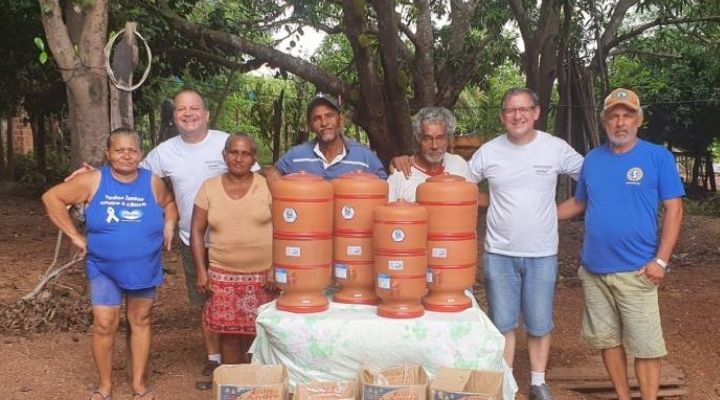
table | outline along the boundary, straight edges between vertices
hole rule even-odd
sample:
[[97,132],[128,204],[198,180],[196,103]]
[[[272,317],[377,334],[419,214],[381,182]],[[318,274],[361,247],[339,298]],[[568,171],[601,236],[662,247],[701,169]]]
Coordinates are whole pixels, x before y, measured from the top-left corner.
[[388,368],[410,363],[423,365],[431,378],[441,366],[465,369],[492,370],[504,372],[504,400],[512,400],[518,386],[503,359],[504,338],[470,295],[473,301],[473,307],[458,313],[446,313],[426,311],[423,317],[412,319],[388,319],[376,315],[376,306],[352,305],[331,302],[328,311],[311,314],[298,314],[277,310],[273,301],[259,308],[257,320],[257,336],[251,348],[253,363],[264,364],[284,364],[288,370],[291,389],[297,383],[303,383],[313,380],[356,380],[358,371],[363,367]]

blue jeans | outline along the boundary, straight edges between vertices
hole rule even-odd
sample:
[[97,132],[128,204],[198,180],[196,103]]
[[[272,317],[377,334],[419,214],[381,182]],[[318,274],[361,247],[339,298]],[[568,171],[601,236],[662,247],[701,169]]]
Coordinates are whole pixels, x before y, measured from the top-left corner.
[[518,327],[521,311],[525,328],[529,336],[542,337],[551,332],[554,327],[552,316],[553,301],[558,267],[557,256],[539,257],[515,257],[484,252],[484,273],[485,287],[489,304],[491,319],[501,333],[512,331]]
[[90,281],[90,293],[91,305],[96,306],[122,306],[123,295],[131,297],[152,299],[156,297],[157,288],[153,287],[134,290],[122,289],[112,280],[104,275],[100,274]]

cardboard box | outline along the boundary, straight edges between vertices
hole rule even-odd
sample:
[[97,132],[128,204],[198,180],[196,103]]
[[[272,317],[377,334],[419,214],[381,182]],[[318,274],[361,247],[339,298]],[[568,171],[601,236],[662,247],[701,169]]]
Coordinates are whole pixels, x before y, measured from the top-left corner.
[[355,381],[313,381],[305,384],[297,384],[296,389],[294,393],[293,400],[357,400],[357,385]]
[[288,376],[285,366],[281,365],[261,365],[240,364],[236,365],[222,365],[215,369],[213,376],[213,391],[215,400],[284,400],[287,392]]
[[428,379],[424,370],[421,366],[411,365],[378,371],[365,368],[359,372],[359,379],[361,386],[362,400],[426,400],[427,396]]
[[432,381],[430,385],[430,394],[431,400],[503,400],[503,373],[494,371],[469,370],[446,368],[440,368],[436,376]]

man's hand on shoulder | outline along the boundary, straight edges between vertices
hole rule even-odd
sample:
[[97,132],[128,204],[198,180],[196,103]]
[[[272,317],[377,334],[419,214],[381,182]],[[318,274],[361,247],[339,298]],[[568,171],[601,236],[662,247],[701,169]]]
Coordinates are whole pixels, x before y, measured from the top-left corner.
[[83,163],[83,165],[77,169],[75,170],[67,177],[63,180],[66,182],[71,180],[80,174],[95,170],[95,168],[89,164],[87,163]]
[[393,158],[390,162],[390,171],[391,175],[394,171],[401,171],[405,177],[405,178],[409,178],[411,173],[411,168],[413,164],[413,156],[404,155],[400,155]]

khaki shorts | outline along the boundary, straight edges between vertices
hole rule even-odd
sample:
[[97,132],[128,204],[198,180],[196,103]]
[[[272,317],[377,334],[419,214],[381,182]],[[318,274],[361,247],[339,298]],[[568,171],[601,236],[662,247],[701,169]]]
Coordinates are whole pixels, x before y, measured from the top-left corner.
[[627,354],[637,358],[659,358],[667,354],[660,321],[657,287],[644,275],[637,275],[636,271],[599,275],[587,271],[584,267],[580,267],[578,274],[582,281],[584,290],[585,304],[582,328],[582,335],[592,349],[606,349],[623,345]]
[[[185,274],[187,292],[190,305],[194,307],[201,307],[205,304],[206,296],[201,295],[196,291],[197,273],[191,251],[190,247],[181,242],[181,250],[182,262]],[[207,260],[207,248],[205,259]]]

